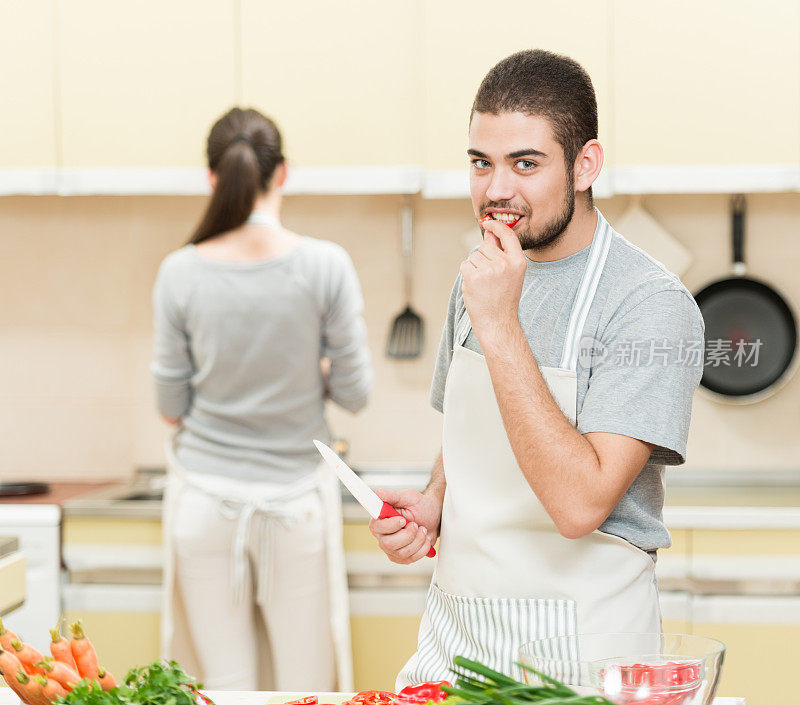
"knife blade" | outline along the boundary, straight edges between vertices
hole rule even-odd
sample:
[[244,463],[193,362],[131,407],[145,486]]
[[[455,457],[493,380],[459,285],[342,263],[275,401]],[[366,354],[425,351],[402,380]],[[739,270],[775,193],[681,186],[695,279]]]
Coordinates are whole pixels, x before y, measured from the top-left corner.
[[[313,440],[315,445],[325,461],[335,472],[339,479],[358,502],[375,519],[382,519],[401,515],[394,507],[380,499],[374,491],[366,485],[346,463],[330,448],[325,444],[317,440]],[[434,557],[437,553],[432,546],[427,556]]]

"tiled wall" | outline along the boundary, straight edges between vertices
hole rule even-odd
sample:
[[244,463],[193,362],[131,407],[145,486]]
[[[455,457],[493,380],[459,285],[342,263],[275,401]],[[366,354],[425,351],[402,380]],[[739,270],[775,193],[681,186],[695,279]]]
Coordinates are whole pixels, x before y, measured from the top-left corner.
[[[166,431],[155,415],[148,365],[150,352],[150,291],[159,261],[170,251],[182,245],[205,205],[203,197],[0,197],[0,478],[97,478],[128,475],[136,465],[163,464],[162,445]],[[370,406],[355,418],[332,408],[329,418],[336,434],[350,439],[354,463],[381,461],[424,464],[437,454],[442,420],[427,404],[427,394],[448,295],[459,264],[478,237],[468,201],[414,201],[416,212],[415,305],[426,323],[425,353],[418,361],[390,362],[382,355],[390,322],[403,306],[399,219],[400,197],[376,197],[290,197],[284,204],[283,223],[299,232],[340,242],[351,254],[361,277],[377,383]],[[696,395],[687,468],[796,468],[800,463],[800,378],[796,378],[768,401],[745,407],[723,405]],[[645,206],[696,258],[683,279],[691,290],[729,271],[730,227],[727,196],[655,196],[645,199]],[[800,306],[800,194],[755,195],[748,199],[747,258],[751,273],[775,284]],[[628,207],[627,197],[597,202],[611,222]]]

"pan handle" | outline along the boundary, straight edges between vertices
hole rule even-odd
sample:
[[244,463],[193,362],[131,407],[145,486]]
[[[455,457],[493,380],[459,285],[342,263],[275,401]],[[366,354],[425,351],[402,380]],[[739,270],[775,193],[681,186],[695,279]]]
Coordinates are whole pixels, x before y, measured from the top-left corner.
[[732,218],[733,260],[733,270],[736,275],[743,276],[747,270],[744,261],[744,231],[745,197],[741,193],[733,196],[731,200],[732,208]]

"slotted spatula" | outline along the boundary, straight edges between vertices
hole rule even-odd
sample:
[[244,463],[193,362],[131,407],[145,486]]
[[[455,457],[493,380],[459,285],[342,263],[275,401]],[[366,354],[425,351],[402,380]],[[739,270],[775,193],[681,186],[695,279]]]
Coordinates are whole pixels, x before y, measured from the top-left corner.
[[402,254],[404,273],[406,308],[393,320],[386,348],[387,357],[397,359],[407,359],[416,358],[421,354],[424,336],[424,325],[421,316],[413,310],[411,305],[412,289],[413,233],[413,210],[411,204],[407,203],[402,207],[401,215]]

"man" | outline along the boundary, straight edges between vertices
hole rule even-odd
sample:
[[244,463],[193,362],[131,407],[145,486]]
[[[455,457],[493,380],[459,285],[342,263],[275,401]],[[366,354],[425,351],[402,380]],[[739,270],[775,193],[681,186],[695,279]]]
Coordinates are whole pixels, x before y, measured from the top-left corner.
[[390,559],[401,564],[420,560],[439,536],[439,557],[419,635],[418,651],[399,674],[397,688],[418,681],[448,679],[453,656],[460,653],[512,674],[520,644],[539,638],[590,632],[659,632],[662,627],[653,567],[657,549],[670,546],[670,536],[662,521],[664,465],[683,464],[693,395],[702,373],[703,320],[693,299],[677,277],[614,231],[593,204],[591,188],[603,165],[603,149],[597,138],[597,107],[591,79],[574,60],[543,51],[522,51],[501,61],[484,78],[473,104],[469,132],[471,200],[484,229],[483,243],[463,262],[451,295],[431,392],[431,404],[444,413],[442,450],[424,494],[409,490],[379,493],[404,516],[370,522],[371,530]]

